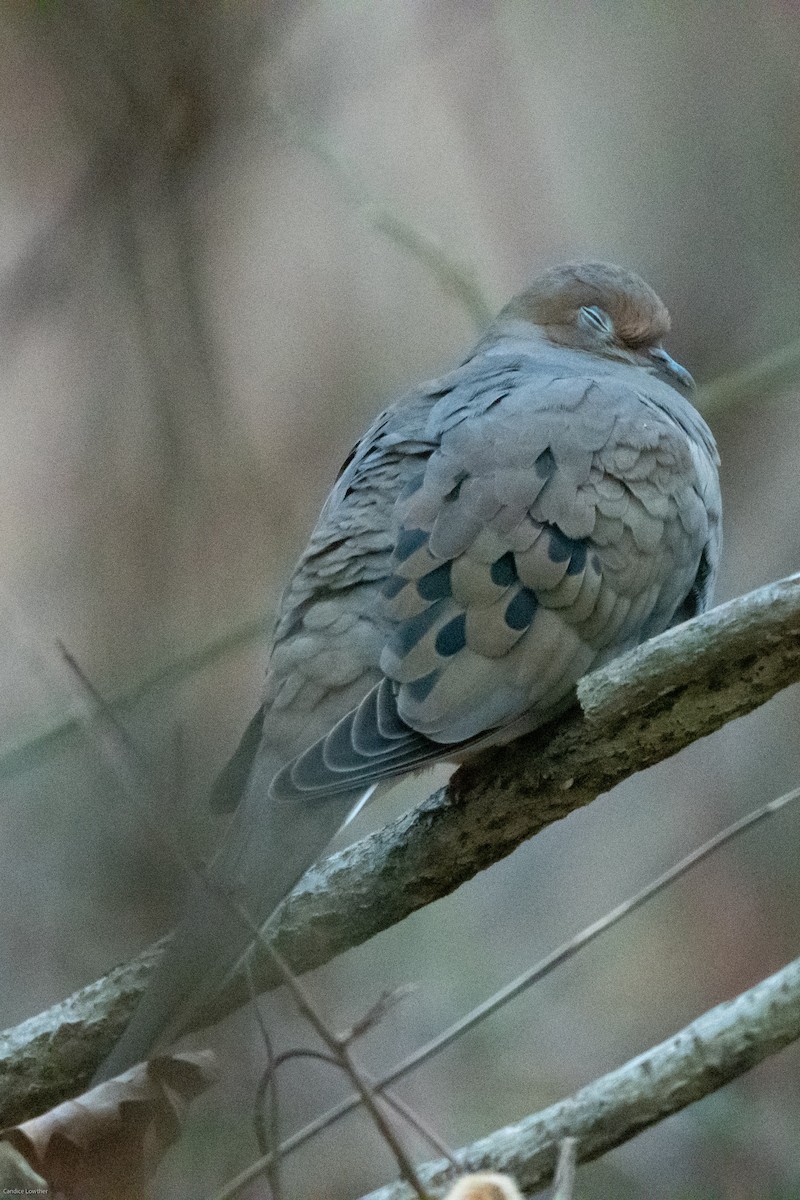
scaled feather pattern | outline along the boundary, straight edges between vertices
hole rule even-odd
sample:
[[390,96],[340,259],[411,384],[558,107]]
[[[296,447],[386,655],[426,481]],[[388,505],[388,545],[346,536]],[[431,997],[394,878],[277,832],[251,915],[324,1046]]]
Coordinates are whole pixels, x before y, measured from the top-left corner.
[[[423,385],[382,412],[354,449],[340,474],[281,601],[261,708],[216,789],[218,807],[237,810],[210,870],[219,890],[234,889],[255,921],[264,922],[368,791],[437,760],[460,761],[483,746],[509,740],[550,720],[572,702],[576,683],[585,672],[704,609],[712,597],[722,541],[717,449],[710,431],[690,401],[691,377],[662,349],[670,318],[660,299],[636,274],[606,263],[584,263],[553,268],[507,306],[466,361],[442,378]],[[196,886],[174,944],[101,1076],[125,1067],[182,1030],[199,1004],[213,996],[253,938],[213,889]]]

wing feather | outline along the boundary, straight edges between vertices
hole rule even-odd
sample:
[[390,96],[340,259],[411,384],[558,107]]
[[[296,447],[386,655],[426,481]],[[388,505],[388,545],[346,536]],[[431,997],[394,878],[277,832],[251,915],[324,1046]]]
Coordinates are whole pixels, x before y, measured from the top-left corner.
[[709,515],[700,493],[714,473],[693,468],[685,431],[658,408],[636,413],[643,403],[634,389],[609,394],[609,386],[573,376],[514,385],[513,379],[471,398],[442,391],[436,402],[439,442],[396,503],[393,547],[380,594],[385,632],[380,658],[381,678],[345,716],[278,774],[272,788],[277,797],[295,790],[310,795],[336,794],[405,772],[491,737],[530,714],[533,725],[555,713],[585,670],[669,623],[693,587],[709,535]]

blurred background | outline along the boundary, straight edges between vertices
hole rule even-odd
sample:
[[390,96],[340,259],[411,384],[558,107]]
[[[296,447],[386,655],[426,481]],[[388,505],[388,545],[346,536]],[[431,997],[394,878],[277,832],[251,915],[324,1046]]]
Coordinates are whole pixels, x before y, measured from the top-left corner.
[[[495,309],[540,269],[564,258],[607,257],[642,272],[673,310],[672,354],[706,384],[798,339],[800,243],[799,7],[789,0],[663,4],[454,0],[6,0],[0,11],[0,671],[0,789],[4,835],[0,844],[0,1024],[14,1024],[99,976],[169,927],[181,901],[174,870],[75,723],[76,701],[54,643],[61,638],[107,697],[130,696],[125,718],[164,777],[164,819],[200,848],[214,835],[204,794],[256,707],[274,604],[344,455],[385,399],[457,362],[475,339],[484,309]],[[721,827],[800,780],[798,688],[549,829],[463,889],[312,976],[313,989],[337,1026],[347,1024],[386,987],[415,980],[419,989],[368,1038],[361,1055],[374,1072],[386,1067]],[[568,1095],[785,963],[800,946],[800,812],[787,811],[700,868],[398,1088],[453,1147]],[[800,1047],[793,1047],[723,1091],[578,1172],[579,1200],[701,1200],[800,1197]],[[788,368],[755,387],[717,388],[710,416],[723,458],[726,539],[720,601],[796,570],[800,556],[800,367]],[[256,1155],[250,1117],[262,1056],[251,1016],[242,1014],[214,1034],[231,1068],[159,1172],[154,1197],[205,1197]],[[351,1117],[286,1161],[286,1196],[350,1200],[394,1175],[393,1162],[364,1116]],[[280,1096],[286,1134],[348,1089],[333,1072],[314,1065],[287,1069]],[[263,1007],[280,1048],[308,1039],[285,997],[268,996]],[[422,796],[424,782],[364,816],[358,834]],[[436,1157],[412,1137],[416,1157]]]

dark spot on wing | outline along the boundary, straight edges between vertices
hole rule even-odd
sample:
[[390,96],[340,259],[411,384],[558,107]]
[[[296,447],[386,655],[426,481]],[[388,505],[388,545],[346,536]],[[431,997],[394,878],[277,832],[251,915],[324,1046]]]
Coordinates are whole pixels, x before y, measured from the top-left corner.
[[574,544],[572,540],[564,535],[558,527],[554,526],[550,526],[548,530],[548,556],[552,562],[558,563],[567,561],[571,556]]
[[535,469],[540,478],[547,479],[551,477],[556,469],[556,465],[554,457],[549,447],[541,453],[536,460],[535,465]]
[[348,539],[343,537],[332,540],[321,545],[315,550],[307,556],[307,561],[312,561],[318,558],[332,554],[343,547],[347,544]]
[[567,575],[575,575],[580,573],[584,568],[587,555],[587,549],[585,541],[573,541],[573,549],[567,571]]
[[392,635],[388,643],[389,651],[401,659],[412,650],[435,623],[440,616],[445,601],[438,601],[419,614],[404,621]]
[[395,598],[406,585],[408,581],[402,577],[394,574],[387,578],[382,588],[382,595],[389,600]]
[[696,578],[690,590],[676,611],[671,621],[670,626],[679,624],[696,616],[705,611],[708,601],[708,580],[711,569],[707,546],[701,557]]
[[459,497],[460,491],[463,483],[467,477],[467,475],[463,473],[457,480],[453,487],[445,496],[445,501],[456,501]]
[[517,580],[517,574],[513,552],[509,551],[498,559],[491,565],[490,574],[492,582],[498,586],[505,587],[509,586]]
[[422,677],[405,685],[405,689],[410,698],[416,701],[424,701],[430,693],[438,680],[440,676],[441,670],[437,669]]
[[401,562],[407,559],[421,546],[427,541],[429,535],[423,529],[402,529],[398,538],[395,549],[395,557]]
[[466,644],[466,615],[461,613],[444,625],[437,635],[435,642],[436,652],[443,657],[450,657],[462,650]]
[[446,561],[420,578],[417,583],[417,592],[422,599],[434,601],[446,598],[451,595],[450,575],[451,571],[451,561]]
[[417,491],[422,485],[426,473],[422,471],[413,476],[408,482],[399,494],[399,499],[407,499]]
[[505,614],[505,622],[512,630],[524,630],[530,625],[538,607],[538,601],[536,596],[530,589],[522,587],[515,595],[506,607]]
[[550,526],[548,532],[548,555],[551,561],[557,563],[568,561],[567,574],[572,575],[580,573],[584,568],[587,556],[587,545],[585,540],[568,538],[557,526]]

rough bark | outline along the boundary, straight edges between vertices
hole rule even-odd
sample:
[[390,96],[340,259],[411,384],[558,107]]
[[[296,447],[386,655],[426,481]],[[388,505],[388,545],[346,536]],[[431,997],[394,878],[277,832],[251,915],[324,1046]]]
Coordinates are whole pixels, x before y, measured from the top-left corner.
[[[596,1080],[568,1098],[455,1152],[464,1173],[490,1170],[511,1174],[526,1194],[541,1190],[554,1178],[561,1139],[577,1138],[577,1162],[588,1162],[721,1087],[800,1037],[800,958],[744,993],[710,1010],[674,1036]],[[416,1168],[421,1182],[435,1194],[443,1194],[452,1175],[449,1162],[443,1160]],[[371,1193],[363,1200],[411,1200],[413,1193],[400,1182]]]
[[[448,785],[412,811],[313,868],[276,913],[275,944],[297,973],[316,967],[453,890],[543,828],[631,776],[764,703],[779,690],[800,679],[800,573],[720,607],[643,645],[582,680],[578,690],[579,706],[556,723],[505,748],[485,752],[455,774]],[[0,1126],[45,1109],[77,1090],[120,1034],[164,942],[58,1005],[0,1036]],[[247,986],[236,978],[205,1020],[219,1017],[248,999]],[[266,989],[277,984],[266,965],[257,966],[257,985]]]

